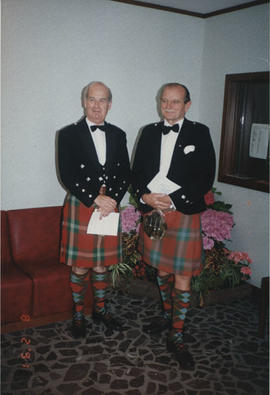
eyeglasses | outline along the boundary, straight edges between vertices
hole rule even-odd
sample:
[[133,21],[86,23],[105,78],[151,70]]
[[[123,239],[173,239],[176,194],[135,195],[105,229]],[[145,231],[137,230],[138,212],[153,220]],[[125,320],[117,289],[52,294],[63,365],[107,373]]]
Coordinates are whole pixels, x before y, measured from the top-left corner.
[[183,101],[185,100],[180,100],[174,99],[176,100],[171,100],[171,101],[167,99],[163,99],[161,98],[160,100],[161,104],[165,105],[169,104],[178,105],[186,102]]
[[103,105],[108,103],[110,101],[108,100],[110,99],[106,98],[97,99],[93,97],[88,97],[87,100],[89,103],[94,104],[98,103]]

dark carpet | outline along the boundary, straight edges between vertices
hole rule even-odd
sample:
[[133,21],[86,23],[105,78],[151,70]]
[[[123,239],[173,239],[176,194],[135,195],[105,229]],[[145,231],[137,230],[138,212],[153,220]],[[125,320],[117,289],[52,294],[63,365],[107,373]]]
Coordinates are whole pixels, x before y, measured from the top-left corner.
[[109,293],[110,301],[107,307],[124,323],[124,331],[110,334],[103,327],[93,323],[91,317],[87,317],[87,337],[81,341],[71,338],[70,329],[71,321],[60,322],[19,332],[2,335],[2,360],[1,395],[67,395],[76,394],[89,395],[118,394],[135,395],[145,394],[188,395],[269,395],[269,337],[268,324],[264,339],[258,338],[258,303],[250,296],[227,305],[218,304],[201,308],[193,307],[189,311],[186,322],[186,333],[188,337],[188,344],[196,364],[195,371],[185,371],[180,369],[178,364],[166,349],[166,332],[159,336],[151,337],[143,332],[143,326],[154,316],[160,313],[160,303],[156,298],[132,296],[120,291],[111,289]]

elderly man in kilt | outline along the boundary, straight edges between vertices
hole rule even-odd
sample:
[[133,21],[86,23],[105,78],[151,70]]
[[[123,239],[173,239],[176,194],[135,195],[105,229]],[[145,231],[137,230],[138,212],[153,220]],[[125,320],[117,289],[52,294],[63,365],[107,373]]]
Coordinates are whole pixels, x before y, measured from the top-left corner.
[[118,211],[118,206],[127,190],[130,180],[130,165],[126,142],[126,134],[121,129],[104,121],[112,103],[112,95],[110,89],[102,82],[96,81],[87,85],[82,91],[82,103],[86,115],[78,122],[65,127],[59,131],[58,140],[58,164],[60,179],[67,192],[63,210],[60,261],[71,266],[70,284],[73,298],[72,336],[76,338],[84,337],[86,332],[84,314],[84,297],[91,277],[94,296],[94,304],[93,319],[97,322],[102,322],[112,331],[121,329],[121,324],[110,315],[106,308],[106,291],[108,286],[107,267],[118,263],[121,259],[120,223],[117,236],[88,234],[87,229],[89,221],[94,210],[98,209],[100,216],[106,217],[112,212]]
[[163,86],[160,90],[157,98],[163,121],[146,126],[142,131],[137,145],[132,172],[132,184],[134,193],[139,202],[140,209],[143,213],[144,223],[149,216],[158,210],[161,219],[165,220],[167,227],[163,238],[158,239],[147,232],[146,226],[142,226],[139,242],[139,249],[145,262],[158,269],[157,281],[159,286],[164,316],[155,318],[145,329],[151,333],[156,333],[170,328],[167,344],[168,350],[172,351],[181,368],[186,369],[194,369],[194,363],[193,358],[184,342],[183,329],[191,298],[191,277],[199,274],[202,268],[202,242],[200,222],[200,215],[205,209],[204,195],[211,189],[215,174],[215,154],[208,128],[204,125],[186,120],[185,115],[191,104],[189,91],[184,85],[177,83],[170,83]]

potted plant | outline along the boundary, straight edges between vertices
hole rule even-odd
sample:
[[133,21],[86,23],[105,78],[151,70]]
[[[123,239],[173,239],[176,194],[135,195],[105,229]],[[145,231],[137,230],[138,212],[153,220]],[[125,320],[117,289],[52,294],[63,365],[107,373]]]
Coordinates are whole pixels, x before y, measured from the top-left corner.
[[[209,304],[217,302],[222,302],[223,295],[228,302],[235,298],[235,293],[240,293],[244,296],[251,292],[251,287],[240,287],[251,277],[251,272],[250,265],[252,261],[246,252],[231,251],[226,247],[225,242],[231,240],[231,231],[234,225],[233,215],[231,211],[231,205],[215,199],[215,195],[220,197],[220,193],[214,188],[205,195],[207,209],[202,213],[201,218],[203,242],[203,269],[200,275],[192,278],[192,288],[193,294],[198,296],[199,301],[193,300],[193,304]],[[122,227],[122,260],[119,264],[110,267],[112,284],[115,288],[120,282],[122,278],[126,287],[129,284],[131,279],[147,280],[151,282],[155,282],[156,274],[156,269],[144,263],[137,249],[141,216],[131,190],[129,190],[130,194],[129,205],[122,208],[120,212]],[[228,290],[234,290],[233,296],[228,296]],[[144,284],[146,289],[149,286]],[[135,286],[138,287],[138,281]]]
[[251,274],[250,265],[252,261],[246,252],[230,251],[225,245],[225,241],[231,240],[231,231],[234,225],[233,213],[230,210],[232,206],[219,200],[215,201],[215,195],[222,195],[214,187],[205,197],[207,208],[201,215],[202,232],[203,238],[204,260],[203,269],[200,275],[192,278],[192,287],[193,291],[198,292],[200,296],[200,305],[203,305],[205,297],[212,291],[231,289],[238,287],[246,282],[250,278]]

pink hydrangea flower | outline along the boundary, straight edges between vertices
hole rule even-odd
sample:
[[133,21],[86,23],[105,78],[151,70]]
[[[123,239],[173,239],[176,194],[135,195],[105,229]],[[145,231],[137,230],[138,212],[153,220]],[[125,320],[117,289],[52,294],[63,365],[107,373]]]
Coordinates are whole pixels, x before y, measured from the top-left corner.
[[227,240],[231,238],[231,230],[234,224],[233,217],[230,213],[211,209],[207,209],[206,211],[202,213],[201,217],[202,229],[204,235],[217,241]]
[[122,231],[126,233],[128,233],[134,230],[138,233],[139,229],[139,223],[140,215],[139,211],[137,211],[133,205],[128,205],[122,210],[121,211],[121,215]]
[[213,239],[206,237],[208,236],[203,236],[203,247],[205,250],[209,250],[213,248],[214,246],[214,241]]

